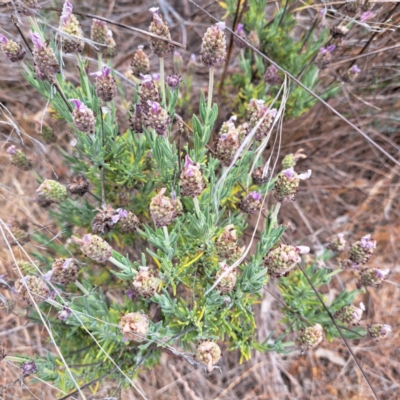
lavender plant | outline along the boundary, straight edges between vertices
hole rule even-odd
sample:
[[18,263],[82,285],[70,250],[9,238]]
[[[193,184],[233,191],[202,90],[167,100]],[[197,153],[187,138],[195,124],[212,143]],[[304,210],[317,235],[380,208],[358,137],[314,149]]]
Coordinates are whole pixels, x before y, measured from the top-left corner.
[[[82,31],[71,4],[65,1],[60,28],[63,32],[58,43],[38,20],[31,19],[34,64],[22,63],[25,78],[51,105],[58,118],[65,120],[75,136],[76,146],[63,154],[71,172],[69,185],[48,178],[38,183],[37,202],[49,211],[63,230],[61,245],[37,232],[31,239],[46,246],[47,252],[32,251],[27,267],[16,260],[15,294],[30,306],[30,317],[41,319],[45,316],[60,353],[30,360],[24,355],[6,356],[20,363],[23,376],[37,374],[38,378],[51,382],[65,392],[77,389],[77,380],[83,384],[107,374],[125,384],[132,384],[130,377],[142,365],[149,367],[157,363],[161,352],[167,350],[211,372],[221,358],[221,347],[239,351],[242,359],[250,359],[252,350],[285,352],[293,350],[297,344],[305,350],[339,336],[339,331],[316,296],[315,291],[347,267],[360,274],[360,286],[376,287],[384,281],[387,272],[363,268],[373,253],[376,243],[367,236],[351,246],[348,257],[338,269],[318,268],[319,262],[331,260],[334,251],[344,251],[343,241],[333,242],[321,257],[306,260],[301,270],[302,256],[310,251],[309,247],[283,243],[284,226],[278,223],[280,204],[294,200],[301,187],[301,180],[310,178],[312,172],[298,173],[294,170],[296,154],[285,164],[287,168],[272,177],[268,169],[272,156],[266,162],[259,158],[282,111],[270,109],[260,98],[249,101],[246,117],[238,128],[233,117],[217,128],[218,106],[213,101],[214,72],[226,61],[226,40],[223,22],[209,27],[203,36],[200,59],[209,70],[209,86],[207,98],[201,93],[199,113],[185,122],[174,113],[179,96],[180,76],[165,77],[164,59],[173,51],[169,29],[158,9],[151,8],[152,15],[150,49],[160,60],[160,80],[156,83],[149,74],[148,55],[141,46],[133,57],[132,66],[136,84],[127,131],[121,133],[117,117],[117,101],[123,82],[119,80],[110,60],[104,63],[101,56],[97,71],[88,72],[88,64],[77,54],[75,61],[79,68],[79,85],[65,80],[60,51],[78,53],[83,51]],[[284,321],[278,332],[260,343],[256,336],[255,308],[264,287],[271,278],[279,288],[284,302]],[[349,339],[369,334],[373,338],[384,338],[391,330],[386,324],[376,324],[366,328],[358,327],[363,313],[353,303],[360,290],[341,293],[328,307],[341,323],[356,325],[344,333]],[[99,56],[115,52],[105,23],[93,19],[92,40],[110,49],[99,49]],[[23,170],[31,169],[31,162],[22,151],[11,145],[7,151],[13,164]],[[25,231],[15,224],[5,228],[12,240],[22,246]],[[252,243],[246,245],[242,234],[250,227],[253,233]],[[112,286],[121,293],[120,301],[106,295]],[[211,141],[212,131],[220,132],[213,151]],[[180,72],[179,57],[174,53],[175,72]],[[259,223],[261,213],[266,213],[264,227]],[[253,238],[257,228],[261,236],[256,244]],[[288,339],[293,331],[297,336],[296,343]],[[24,50],[15,45],[13,49],[21,56]],[[269,80],[273,80],[276,71],[269,69]],[[184,134],[183,148],[176,141]],[[267,212],[267,197],[273,204]],[[249,59],[243,59],[243,65],[250,66]]]

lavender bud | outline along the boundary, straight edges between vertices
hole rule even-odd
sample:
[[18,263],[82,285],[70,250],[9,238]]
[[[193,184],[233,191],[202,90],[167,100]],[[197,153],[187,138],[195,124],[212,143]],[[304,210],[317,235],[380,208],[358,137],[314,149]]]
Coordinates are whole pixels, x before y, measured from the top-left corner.
[[221,65],[225,63],[226,59],[226,37],[224,32],[225,28],[225,23],[220,22],[208,28],[203,38],[201,47],[201,51],[202,61],[205,66],[209,68]]
[[14,286],[15,291],[20,297],[23,300],[29,305],[33,305],[33,302],[37,304],[43,302],[48,298],[49,294],[49,290],[46,283],[41,278],[34,276],[29,275],[15,281]]
[[264,75],[264,79],[267,84],[271,85],[275,85],[281,82],[281,79],[279,75],[278,70],[275,65],[271,64],[267,69]]
[[231,268],[224,262],[219,262],[220,268],[215,277],[215,281],[217,281],[225,272],[225,275],[220,281],[217,286],[217,290],[224,294],[231,292],[234,288],[235,287],[237,278],[236,269],[234,268],[231,270],[226,274],[226,272]]
[[35,373],[39,371],[38,370],[36,363],[33,361],[28,361],[21,364],[21,372],[22,376],[27,376]]
[[117,53],[116,44],[115,40],[113,38],[113,34],[111,30],[109,28],[107,32],[106,44],[106,48],[103,54],[104,54],[105,57],[109,59],[114,58]]
[[60,19],[60,23],[59,30],[66,34],[62,36],[62,44],[64,52],[69,53],[78,53],[82,52],[84,45],[82,28],[78,20],[72,13],[73,5],[67,0],[66,0],[63,7],[62,13]]
[[157,227],[167,226],[172,223],[175,218],[180,215],[180,208],[178,203],[177,205],[177,200],[174,200],[164,195],[167,189],[163,188],[150,202],[150,214],[153,220]]
[[252,176],[253,183],[257,185],[260,185],[264,183],[268,182],[271,177],[271,171],[269,168],[266,172],[264,176],[264,167],[259,167],[253,171],[251,176]]
[[77,280],[78,272],[78,267],[72,258],[65,259],[63,258],[59,258],[53,261],[51,273],[52,272],[50,279],[51,281],[62,285],[66,285]]
[[278,278],[282,276],[287,276],[291,270],[295,268],[297,263],[299,263],[301,260],[300,254],[307,254],[310,249],[305,246],[299,246],[295,247],[290,245],[280,244],[275,248],[269,251],[269,253],[263,259],[265,267],[268,268],[268,273],[271,277]]
[[83,102],[77,99],[71,99],[70,101],[76,106],[72,114],[73,120],[74,126],[75,124],[76,129],[82,132],[93,134],[94,132],[96,121],[92,110],[85,106]]
[[140,223],[138,217],[131,211],[120,209],[115,210],[118,212],[119,218],[119,226],[124,233],[132,233],[136,231],[139,226]]
[[149,101],[154,102],[161,103],[161,98],[158,89],[154,83],[151,75],[140,75],[141,81],[139,88],[139,95],[140,103],[144,111],[147,111],[149,108]]
[[72,313],[72,310],[69,308],[64,306],[60,312],[59,310],[58,316],[57,318],[62,321],[64,322],[68,320],[70,317]]
[[352,82],[356,80],[358,76],[361,71],[359,67],[357,65],[353,65],[346,73],[343,77],[343,81],[348,82]]
[[70,177],[70,182],[67,188],[70,192],[70,193],[80,195],[78,196],[83,196],[84,194],[88,192],[89,186],[89,182],[85,176],[78,174]]
[[96,77],[96,93],[99,98],[105,102],[110,102],[115,97],[117,93],[117,89],[114,77],[111,74],[111,68],[107,67],[108,66],[103,66],[102,70],[91,74]]
[[323,329],[321,325],[319,324],[315,324],[314,326],[305,328],[302,329],[297,339],[297,343],[301,346],[303,350],[305,349],[309,349],[314,348],[320,344],[322,342],[323,338]]
[[136,104],[132,114],[130,117],[129,122],[130,122],[130,126],[134,132],[138,133],[142,133],[143,131],[143,125],[145,125],[145,116],[142,111],[142,105],[140,104]]
[[209,372],[212,372],[213,366],[218,362],[222,355],[220,347],[216,343],[209,340],[204,340],[199,342],[196,351],[196,359],[200,362],[206,364]]
[[122,317],[119,323],[120,329],[123,336],[127,339],[137,343],[144,341],[148,332],[149,326],[149,318],[146,314],[139,312],[135,312],[133,313],[129,313],[123,316]]
[[99,48],[98,52],[102,53],[105,49],[108,33],[107,23],[106,22],[95,19],[92,20],[91,33],[91,39]]
[[138,78],[142,75],[145,75],[149,73],[150,69],[150,62],[149,58],[145,52],[143,50],[144,46],[138,46],[138,50],[135,52],[131,62],[132,72],[134,76]]
[[185,157],[185,164],[180,176],[180,180],[179,182],[182,196],[189,197],[193,198],[199,196],[205,188],[205,182],[204,178],[200,169],[200,165],[192,161],[187,154]]
[[[243,24],[239,23],[236,28],[235,33],[241,38],[247,41],[247,37]],[[246,43],[239,39],[238,37],[234,36],[234,42],[237,47],[241,49],[246,47],[247,46]]]
[[308,157],[304,154],[303,153],[303,149],[298,149],[295,154],[290,154],[286,155],[282,161],[282,165],[283,169],[287,169],[296,166],[298,160],[307,158]]
[[260,210],[261,209],[262,201],[262,197],[261,192],[257,191],[253,191],[248,194],[244,197],[239,205],[240,210],[245,213],[249,214],[253,214]]
[[53,180],[46,180],[42,182],[42,183],[36,191],[38,198],[47,202],[52,203],[58,204],[66,200],[68,196],[66,187],[58,182]]
[[154,129],[158,135],[162,136],[167,137],[168,133],[168,129],[170,122],[170,118],[167,112],[158,102],[149,100],[148,103],[149,108],[148,108],[146,116],[146,126]]
[[[155,7],[150,9],[153,15],[153,20],[149,28],[149,32],[165,38],[171,40],[171,37],[168,25],[164,21],[159,13],[159,9]],[[160,58],[164,58],[173,50],[174,46],[168,42],[158,39],[150,38],[150,45],[151,49],[156,56]]]
[[370,286],[376,288],[380,286],[386,279],[390,272],[390,269],[382,270],[374,268],[372,269],[366,269],[362,270],[360,280],[357,285],[358,288]]
[[340,233],[339,234],[333,237],[330,241],[327,246],[327,248],[335,252],[339,253],[345,250],[347,241],[344,238],[344,234]]
[[22,15],[30,16],[34,15],[36,11],[40,10],[41,8],[38,3],[37,0],[22,0],[22,5],[19,5],[17,9],[19,13],[24,14]]
[[160,279],[151,272],[148,267],[140,267],[139,271],[133,280],[133,285],[135,292],[137,292],[139,296],[146,298],[150,298],[154,296],[157,290],[160,283]]
[[87,234],[81,239],[75,236],[70,237],[74,243],[80,246],[82,252],[88,257],[95,261],[102,263],[108,260],[112,255],[113,250],[111,246],[101,238],[99,236]]
[[296,173],[292,167],[288,169],[283,171],[279,174],[274,186],[274,197],[276,201],[282,203],[288,200],[294,201],[296,196],[298,192],[299,184],[300,180],[308,179],[311,175],[311,170],[309,170],[305,173],[299,174]]
[[257,141],[261,141],[267,137],[277,113],[276,109],[269,109],[269,107],[263,104],[265,102],[261,100],[252,99],[249,103],[247,111],[247,115],[249,115],[249,132],[259,123],[260,119],[263,119],[255,134],[255,138]]
[[251,31],[248,37],[248,41],[251,45],[257,49],[259,49],[260,45],[260,40],[258,35],[254,30],[252,31]]
[[23,171],[28,171],[32,169],[32,164],[31,162],[22,151],[16,148],[16,146],[12,145],[7,148],[7,153],[9,157],[11,164]]
[[335,45],[331,45],[326,48],[322,47],[319,52],[316,58],[315,63],[319,69],[326,69],[329,64],[330,63],[332,58],[332,54],[336,47]]
[[235,261],[241,256],[242,252],[238,245],[237,240],[237,235],[235,230],[234,225],[231,224],[226,226],[221,234],[217,238],[215,241],[215,248],[218,256],[220,260],[226,260],[231,262]]
[[177,75],[170,75],[166,77],[166,82],[170,88],[170,89],[174,90],[178,88],[181,81],[181,78]]
[[55,74],[60,72],[59,65],[57,59],[53,50],[48,44],[43,41],[39,34],[31,32],[30,35],[31,39],[34,44],[33,55],[35,65],[37,68],[37,73],[39,80],[41,76],[51,77]]
[[374,250],[376,247],[376,241],[371,240],[370,235],[366,235],[359,241],[353,243],[350,249],[350,254],[349,256],[350,260],[357,264],[366,264],[370,258],[373,254]]
[[1,47],[4,54],[11,62],[15,62],[20,61],[24,58],[26,52],[25,51],[20,44],[12,40],[7,39],[5,36],[0,34],[0,47]]
[[378,340],[386,338],[392,330],[391,326],[386,324],[373,324],[368,327],[368,333],[371,338]]
[[359,307],[357,307],[353,305],[348,305],[343,307],[338,311],[334,314],[334,317],[338,319],[340,321],[345,324],[350,324],[354,326],[355,326],[359,325],[362,318],[362,315],[365,310],[365,306],[361,302]]
[[109,233],[114,227],[118,221],[119,217],[117,211],[110,205],[104,205],[101,210],[97,213],[92,222],[91,226],[93,234],[101,234],[103,235]]
[[236,153],[240,146],[239,133],[235,126],[233,121],[236,120],[236,117],[231,117],[229,121],[223,123],[216,144],[216,151],[215,149],[216,156],[221,162],[221,164],[225,166],[229,166],[232,162]]

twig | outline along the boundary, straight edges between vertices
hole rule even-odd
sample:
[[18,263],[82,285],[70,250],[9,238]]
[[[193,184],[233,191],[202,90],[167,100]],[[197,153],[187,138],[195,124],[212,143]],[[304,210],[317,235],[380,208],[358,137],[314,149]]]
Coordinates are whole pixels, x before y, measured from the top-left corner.
[[24,35],[21,30],[16,19],[14,15],[11,15],[11,19],[13,23],[18,31],[24,42],[28,49],[29,49],[30,53],[32,53],[32,50]]
[[[144,35],[150,37],[164,41],[172,44],[183,49],[187,49],[184,45],[178,42],[171,40],[164,38],[166,37],[159,36],[147,31],[120,23],[114,21],[103,17],[91,14],[86,13],[78,12],[74,10],[73,13],[84,17],[95,19],[106,22],[119,27],[139,33]],[[40,9],[46,11],[53,11],[62,12],[62,9],[53,7],[47,7]]]
[[[104,184],[105,176],[105,170],[104,165],[103,166],[102,165],[101,176],[101,185],[102,197],[101,202],[102,200],[102,205],[104,206],[106,205],[105,196],[105,182]],[[103,114],[101,104],[99,108],[100,112],[101,123],[102,135],[102,142],[103,160],[103,165],[104,164],[104,151],[106,150],[104,149],[105,143],[105,138],[104,127]]]
[[[289,78],[297,84],[326,107],[360,134],[383,154],[387,157],[393,162],[400,167],[400,162],[396,158],[391,155],[373,140],[365,133],[324,100],[301,82],[295,77],[271,59],[238,35],[229,28],[227,26],[226,30],[237,37],[240,40],[247,44],[247,46],[277,68],[277,69],[285,74]],[[201,10],[211,18],[215,21],[219,20],[205,10],[195,2],[192,0],[188,1]]]

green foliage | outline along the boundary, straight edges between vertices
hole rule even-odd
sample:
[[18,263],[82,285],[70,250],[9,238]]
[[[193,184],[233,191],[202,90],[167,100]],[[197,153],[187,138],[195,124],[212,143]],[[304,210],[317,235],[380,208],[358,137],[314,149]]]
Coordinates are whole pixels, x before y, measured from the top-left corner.
[[[238,210],[238,193],[245,194],[237,184],[247,185],[247,178],[255,157],[256,145],[248,147],[230,170],[224,169],[207,148],[218,116],[218,106],[207,107],[205,96],[201,93],[199,114],[192,117],[193,134],[185,139],[183,151],[175,140],[172,123],[168,128],[168,137],[159,136],[153,128],[147,127],[142,134],[130,130],[121,133],[115,103],[102,104],[86,71],[87,65],[77,56],[80,82],[76,86],[57,75],[57,92],[49,82],[36,79],[32,67],[27,64],[24,73],[25,78],[52,105],[57,117],[67,122],[76,136],[76,147],[68,151],[60,149],[71,171],[85,175],[90,182],[91,197],[80,199],[69,198],[50,213],[62,231],[61,242],[49,239],[45,232],[37,233],[33,238],[48,249],[45,255],[36,250],[34,256],[41,261],[43,270],[49,270],[52,258],[71,257],[79,259],[81,271],[77,283],[66,286],[54,285],[56,295],[41,306],[60,349],[80,385],[112,371],[109,377],[122,381],[136,371],[139,365],[154,366],[165,346],[195,364],[193,357],[173,350],[179,345],[191,353],[199,340],[206,339],[225,342],[230,350],[239,350],[242,360],[250,359],[252,351],[275,351],[284,353],[293,347],[293,342],[286,340],[287,333],[318,322],[322,324],[329,338],[338,337],[337,332],[302,273],[297,270],[277,282],[287,308],[283,307],[284,321],[288,327],[282,335],[271,334],[263,343],[257,340],[254,311],[269,277],[262,258],[279,243],[286,227],[277,224],[275,210],[270,213],[260,231],[255,251],[237,264],[237,281],[232,291],[223,294],[216,284],[216,275],[223,260],[219,259],[215,241],[227,225],[233,224],[242,243],[249,217]],[[244,22],[248,28],[256,30],[262,40],[262,50],[293,73],[297,74],[323,41],[323,37],[301,52],[302,44],[293,40],[287,32],[294,28],[294,20],[291,14],[278,15],[272,24],[267,24],[263,15],[266,1],[251,0]],[[110,260],[113,266],[100,266],[87,258],[83,260],[79,248],[70,241],[72,234],[90,232],[93,218],[100,208],[103,189],[106,203],[116,208],[130,209],[140,218],[141,224],[136,233],[124,233],[117,227],[103,237],[114,249]],[[278,93],[272,89],[265,95],[265,83],[261,78],[265,68],[261,58],[246,50],[240,63],[245,73],[232,79],[233,84],[242,88],[239,95],[244,104],[253,97],[265,98],[269,103]],[[183,202],[183,213],[167,227],[157,228],[150,217],[149,206],[156,193],[164,188],[170,197],[175,196]],[[119,324],[122,315],[139,311],[149,314],[155,307],[160,313],[152,320],[145,340],[139,344],[124,340]],[[74,390],[74,383],[59,357],[49,353],[46,358],[36,358],[40,379],[52,382],[64,392]],[[195,199],[181,196],[179,182],[185,153],[199,165],[206,182],[206,189]],[[96,126],[94,135],[84,134],[74,127],[70,108],[63,99],[79,99],[96,114]],[[157,293],[151,298],[131,297],[132,281],[147,263],[161,279]],[[312,105],[310,97],[298,88],[292,91],[286,106],[290,116],[299,115]],[[336,273],[310,265],[306,270],[316,288],[328,284]],[[343,293],[330,305],[332,312],[353,301],[357,291]],[[167,110],[173,122],[179,92],[167,90]],[[316,85],[317,74],[314,66],[304,73],[303,81],[312,88]],[[72,313],[65,323],[58,320],[56,313],[66,306]],[[265,183],[259,189],[264,196],[272,189],[273,183]],[[227,11],[231,12],[233,2],[228,2]],[[115,290],[116,295],[106,295],[111,290]],[[39,319],[35,312],[31,312],[32,318]]]
[[[247,9],[243,17],[243,24],[246,32],[255,31],[260,39],[260,46],[259,50],[284,69],[296,77],[301,76],[301,82],[312,91],[318,90],[318,69],[311,60],[326,42],[328,37],[328,32],[326,28],[318,35],[313,25],[301,40],[295,40],[293,33],[296,26],[296,20],[292,12],[287,10],[295,2],[288,0],[287,7],[279,9],[273,19],[264,11],[267,5],[267,0],[249,0]],[[273,104],[277,109],[282,101],[278,99],[281,88],[280,85],[267,85],[264,79],[264,73],[268,66],[261,56],[246,48],[240,56],[240,66],[243,72],[233,75],[231,83],[238,90],[237,105],[239,115],[244,115],[245,109],[249,101],[253,98],[265,100],[265,104]],[[303,89],[288,80],[287,85],[290,92],[285,104],[285,117],[290,118],[296,117],[307,111],[315,105],[316,99]],[[340,89],[337,85],[333,84],[320,96],[325,99],[335,94]],[[236,1],[229,1],[228,14],[232,21],[236,6]],[[280,73],[281,79],[284,76]]]

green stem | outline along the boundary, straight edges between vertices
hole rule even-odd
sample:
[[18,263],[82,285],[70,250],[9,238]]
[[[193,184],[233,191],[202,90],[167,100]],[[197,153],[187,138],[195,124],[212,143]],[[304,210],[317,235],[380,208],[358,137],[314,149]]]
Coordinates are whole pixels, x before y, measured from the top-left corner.
[[164,58],[160,58],[160,86],[161,90],[162,106],[165,107],[166,107],[166,101],[165,84],[164,65]]
[[195,197],[194,199],[193,197],[194,207],[195,205],[195,210],[198,215],[202,214],[201,213],[199,202],[197,197]]
[[78,281],[75,281],[75,285],[85,294],[83,295],[89,295],[89,293],[87,289]]
[[170,241],[169,237],[168,228],[167,226],[163,226],[163,229],[166,245],[168,248],[170,245]]
[[208,111],[210,111],[212,106],[213,88],[214,84],[214,67],[210,67],[209,72],[209,83],[208,94],[208,98],[207,107]]
[[270,220],[271,220],[269,228],[269,233],[273,227],[274,227],[277,222],[277,218],[281,205],[281,203],[277,203],[272,214],[271,215]]
[[116,266],[124,270],[125,270],[129,267],[120,262],[113,257],[111,257],[110,256],[109,261],[112,263]]

